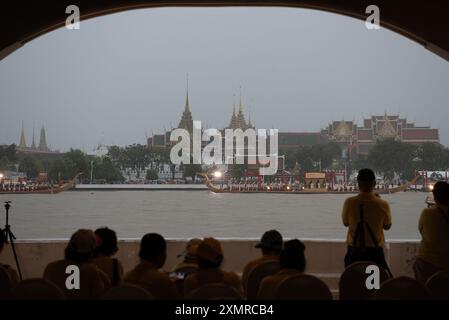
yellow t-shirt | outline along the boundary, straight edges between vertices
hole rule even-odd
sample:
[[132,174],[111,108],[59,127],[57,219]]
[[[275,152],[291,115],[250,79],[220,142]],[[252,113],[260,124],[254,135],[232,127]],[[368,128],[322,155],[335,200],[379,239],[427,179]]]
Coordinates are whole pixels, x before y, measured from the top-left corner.
[[251,271],[257,266],[265,262],[270,261],[279,261],[279,255],[273,255],[269,254],[271,255],[263,255],[257,259],[249,262],[244,268],[242,275],[242,284],[244,288],[244,289],[246,293],[248,277]]
[[[53,282],[62,290],[68,299],[97,299],[111,287],[110,282],[108,277],[95,265],[89,262],[83,263],[73,262],[66,260],[60,260],[48,264],[44,271],[44,278]],[[66,287],[66,280],[68,276],[66,273],[66,268],[70,265],[75,265],[79,267],[80,283],[80,289],[71,290]]]
[[161,272],[159,272],[155,265],[148,261],[142,260],[137,266],[126,274],[123,280],[125,283],[129,283],[140,286],[149,291],[153,295],[155,299],[160,300],[174,300],[178,298],[177,294],[176,289],[173,283],[167,275]]
[[228,285],[232,287],[237,290],[241,295],[243,292],[241,280],[238,275],[233,272],[229,272],[223,271],[218,268],[199,268],[197,272],[189,275],[185,278],[184,283],[184,296],[188,297],[197,289],[205,285],[213,283],[220,283]]
[[294,269],[282,269],[277,273],[273,275],[263,278],[259,287],[259,290],[257,295],[257,299],[262,300],[268,300],[275,299],[276,292],[278,288],[282,281],[291,276],[303,273],[298,270]]
[[[113,262],[113,258],[107,256],[101,255],[99,255],[92,260],[93,265],[94,264],[108,276],[111,283],[112,285],[113,283],[114,277]],[[123,268],[119,260],[117,258],[117,267],[118,283],[119,285],[121,281],[124,273]]]
[[424,209],[421,214],[418,227],[422,237],[417,256],[418,257],[432,264],[437,267],[445,269],[449,269],[449,224],[448,207],[440,205],[436,207]]
[[[347,239],[346,240],[347,244],[352,246],[353,244],[356,229],[359,221],[360,205],[363,204],[364,212],[364,219],[368,224],[373,233],[378,245],[381,246],[384,244],[385,240],[383,229],[391,225],[392,224],[391,211],[388,203],[376,195],[372,192],[361,192],[356,196],[348,198],[344,203],[342,213],[342,220],[344,225],[348,227]],[[365,246],[370,247],[374,247],[374,244],[369,233],[365,225]],[[359,238],[357,245],[358,247],[360,239]]]

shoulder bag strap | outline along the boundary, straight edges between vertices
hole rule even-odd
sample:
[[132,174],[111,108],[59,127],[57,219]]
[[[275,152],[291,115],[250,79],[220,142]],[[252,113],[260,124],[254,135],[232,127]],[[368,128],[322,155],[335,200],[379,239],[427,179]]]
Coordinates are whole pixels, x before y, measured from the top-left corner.
[[358,242],[360,242],[360,248],[364,248],[365,246],[364,224],[364,219],[363,204],[360,204],[359,209],[359,220],[357,224],[353,241],[353,246],[356,247]]

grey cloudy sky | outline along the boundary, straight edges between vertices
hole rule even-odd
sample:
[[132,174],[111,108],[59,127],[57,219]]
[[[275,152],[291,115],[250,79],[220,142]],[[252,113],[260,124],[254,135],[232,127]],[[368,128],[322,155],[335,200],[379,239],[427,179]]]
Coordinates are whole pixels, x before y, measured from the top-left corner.
[[313,10],[277,8],[162,8],[138,10],[106,16],[81,22],[81,29],[72,31],[62,28],[38,38],[0,62],[0,143],[18,143],[21,120],[25,122],[27,143],[31,142],[33,122],[37,133],[43,123],[46,127],[48,143],[54,148],[65,150],[71,147],[81,148],[89,153],[101,141],[106,144],[145,143],[145,136],[177,125],[184,106],[186,72],[190,78],[190,100],[193,117],[212,127],[221,128],[228,124],[232,110],[233,97],[242,85],[245,111],[250,112],[254,124],[260,128],[277,128],[281,131],[317,131],[333,120],[354,119],[361,123],[362,116],[381,115],[386,111],[404,116],[418,125],[430,125],[440,129],[441,142],[449,146],[449,129],[447,123],[449,112],[449,63],[413,42],[386,29],[375,31],[365,29],[364,22],[351,18]]

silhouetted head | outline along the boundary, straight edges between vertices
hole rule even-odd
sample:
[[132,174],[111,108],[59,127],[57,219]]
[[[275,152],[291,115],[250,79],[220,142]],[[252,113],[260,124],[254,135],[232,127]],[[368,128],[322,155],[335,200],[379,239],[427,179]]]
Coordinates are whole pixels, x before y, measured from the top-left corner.
[[93,231],[88,229],[79,229],[72,235],[70,240],[65,250],[65,259],[68,260],[78,262],[85,262],[89,261],[93,258],[94,254],[94,250],[96,245],[96,239],[95,235]]
[[285,242],[282,250],[280,254],[280,265],[282,269],[295,269],[301,271],[299,272],[304,272],[306,265],[306,261],[304,253],[305,249],[305,245],[301,241],[297,239],[293,239]]
[[183,256],[183,261],[187,263],[197,263],[197,255],[198,247],[202,240],[197,238],[191,238],[186,244],[186,246],[183,252],[178,255],[178,258]]
[[223,253],[221,245],[219,241],[213,238],[204,238],[198,246],[197,250],[198,266],[201,268],[219,268],[223,260]]
[[371,192],[373,191],[376,184],[376,180],[374,172],[370,169],[366,168],[362,169],[358,172],[358,174],[357,179],[359,187],[360,192]]
[[7,239],[6,238],[6,234],[3,230],[3,229],[0,228],[0,253],[1,253],[4,247],[4,243],[5,244]]
[[96,242],[95,255],[99,255],[112,256],[118,251],[117,238],[116,232],[106,227],[105,227],[95,230]]
[[259,243],[254,247],[259,248],[262,250],[263,255],[271,255],[269,254],[279,255],[282,249],[283,243],[283,239],[281,234],[276,230],[269,230],[264,233]]
[[160,235],[156,233],[149,233],[144,235],[141,241],[140,248],[139,257],[143,260],[149,261],[155,265],[160,268],[164,265],[166,258],[166,249],[167,247],[165,239]]
[[442,181],[438,181],[434,186],[432,191],[434,198],[436,204],[443,205],[449,205],[449,184],[446,182]]

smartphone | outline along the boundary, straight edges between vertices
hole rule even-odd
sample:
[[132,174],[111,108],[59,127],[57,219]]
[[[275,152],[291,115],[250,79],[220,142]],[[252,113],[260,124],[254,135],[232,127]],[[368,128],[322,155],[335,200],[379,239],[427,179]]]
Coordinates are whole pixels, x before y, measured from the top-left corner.
[[169,275],[170,278],[177,279],[181,279],[181,280],[185,278],[186,274],[181,272],[171,272]]

